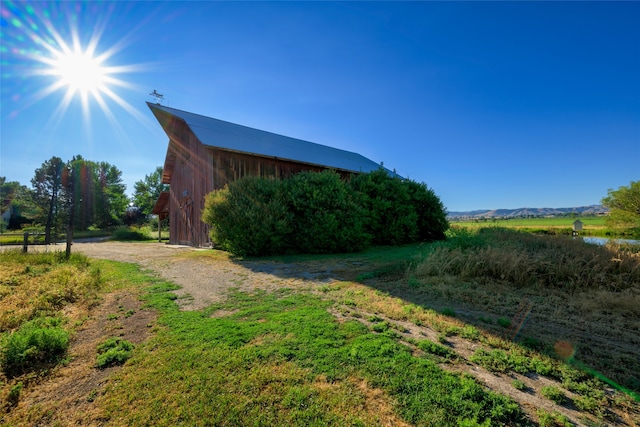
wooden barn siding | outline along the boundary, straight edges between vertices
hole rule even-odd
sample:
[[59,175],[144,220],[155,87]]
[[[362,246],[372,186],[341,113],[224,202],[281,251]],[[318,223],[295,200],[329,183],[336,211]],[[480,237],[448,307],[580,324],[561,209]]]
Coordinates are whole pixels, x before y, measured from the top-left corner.
[[[293,162],[274,158],[262,157],[216,149],[212,147],[206,147],[213,162],[213,190],[219,190],[229,183],[246,176],[274,177],[281,179],[303,171],[315,171],[319,172],[328,168]],[[353,173],[344,171],[338,171],[343,179],[347,179]]]
[[204,196],[213,190],[212,175],[212,163],[208,153],[192,132],[187,129],[182,122],[177,121],[170,143],[170,149],[176,157],[170,184],[170,243],[201,247],[210,245],[209,226],[201,221],[201,212],[204,207]]

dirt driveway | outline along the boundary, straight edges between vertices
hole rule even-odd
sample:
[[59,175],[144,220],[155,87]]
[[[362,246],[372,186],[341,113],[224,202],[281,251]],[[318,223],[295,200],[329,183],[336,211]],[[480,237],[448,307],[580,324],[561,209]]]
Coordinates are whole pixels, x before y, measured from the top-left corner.
[[73,250],[93,258],[135,263],[180,286],[178,302],[182,310],[198,310],[221,300],[229,290],[236,289],[249,292],[256,289],[273,290],[284,285],[289,287],[310,286],[325,284],[335,280],[341,280],[347,270],[353,271],[354,263],[344,262],[335,263],[328,269],[326,264],[313,262],[290,264],[271,261],[231,261],[225,258],[189,257],[189,253],[208,250],[162,243],[131,243],[104,241],[101,242],[74,243]]

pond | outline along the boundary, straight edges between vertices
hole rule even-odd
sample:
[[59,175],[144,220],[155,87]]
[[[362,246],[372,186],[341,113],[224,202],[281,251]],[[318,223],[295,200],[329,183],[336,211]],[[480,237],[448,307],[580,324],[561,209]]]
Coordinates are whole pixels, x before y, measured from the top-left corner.
[[600,245],[604,245],[611,241],[620,244],[625,244],[640,245],[640,240],[626,239],[613,238],[595,237],[580,237],[584,242],[594,244]]

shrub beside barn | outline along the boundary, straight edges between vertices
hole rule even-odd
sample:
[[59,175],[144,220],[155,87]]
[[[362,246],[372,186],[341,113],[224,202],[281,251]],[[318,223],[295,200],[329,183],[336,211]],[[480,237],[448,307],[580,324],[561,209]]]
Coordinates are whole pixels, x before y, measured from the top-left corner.
[[169,138],[161,182],[169,185],[169,191],[161,194],[152,212],[162,218],[170,216],[170,243],[204,247],[217,243],[235,253],[249,255],[284,253],[317,253],[358,251],[372,244],[396,244],[443,238],[447,225],[443,204],[426,185],[403,179],[393,172],[359,154],[243,126],[156,104],[147,104]]
[[358,175],[345,182],[336,172],[327,170],[322,172],[302,172],[282,180],[254,177],[246,177],[231,183],[224,189],[210,193],[206,198],[203,220],[211,225],[213,241],[221,247],[237,255],[250,256],[302,253],[340,253],[360,251],[373,244],[382,245],[402,244],[420,241],[443,239],[448,225],[444,207],[435,194],[426,185],[390,176],[383,170]]

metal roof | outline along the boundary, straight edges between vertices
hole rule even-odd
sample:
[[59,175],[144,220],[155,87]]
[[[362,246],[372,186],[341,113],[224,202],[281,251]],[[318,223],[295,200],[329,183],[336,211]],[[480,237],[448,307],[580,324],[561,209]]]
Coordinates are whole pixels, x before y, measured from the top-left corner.
[[[272,158],[276,158],[348,171],[359,172],[369,172],[379,169],[381,165],[359,154],[327,146],[252,128],[160,105],[147,102],[149,107],[155,115],[160,111],[170,114],[184,121],[202,144],[226,150]],[[397,176],[394,172],[387,170],[393,176]]]

